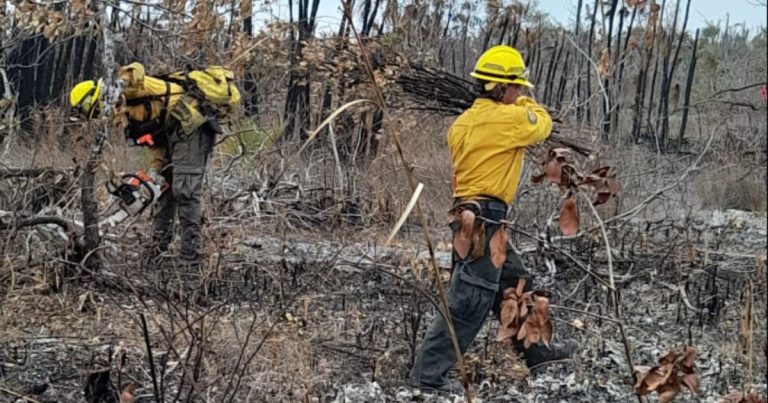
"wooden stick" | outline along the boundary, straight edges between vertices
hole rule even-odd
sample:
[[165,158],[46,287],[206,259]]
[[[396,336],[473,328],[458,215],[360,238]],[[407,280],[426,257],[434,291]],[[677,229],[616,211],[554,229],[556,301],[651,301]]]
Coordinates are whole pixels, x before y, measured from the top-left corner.
[[32,403],[41,403],[41,402],[35,399],[23,395],[8,389],[0,387],[0,391],[4,392],[8,394],[25,400]]

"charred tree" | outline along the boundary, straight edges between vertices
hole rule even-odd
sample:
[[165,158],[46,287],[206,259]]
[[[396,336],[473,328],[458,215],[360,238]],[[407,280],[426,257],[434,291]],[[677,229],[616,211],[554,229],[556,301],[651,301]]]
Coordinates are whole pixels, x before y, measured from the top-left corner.
[[[592,69],[589,63],[586,63],[586,69],[587,77],[585,101],[586,121],[587,124],[591,124],[590,96],[592,89],[591,76],[592,78]],[[590,29],[588,39],[587,55],[592,55],[593,44],[594,40],[594,33],[596,21],[597,11],[599,4],[599,0],[595,0],[594,6],[591,18]]]
[[[625,7],[622,7],[619,12],[619,22],[616,36],[614,56],[615,64],[614,68],[612,70],[613,81],[612,86],[615,96],[613,108],[610,111],[610,125],[615,130],[618,126],[619,116],[622,104],[622,98],[620,72],[624,64],[624,62],[621,44],[622,44],[622,36],[624,21],[629,12]],[[629,38],[629,32],[626,37]]]
[[[655,89],[659,67],[660,60],[657,56],[654,65],[654,69],[651,81],[647,111],[647,126],[649,131],[653,136],[657,136],[652,119],[652,113],[654,109]],[[658,20],[658,24],[657,35],[654,36],[654,41],[658,41],[660,45],[663,44],[661,37],[664,32],[663,27],[664,12],[666,3],[666,0],[662,0],[662,4],[660,10],[660,16]],[[659,52],[663,49],[660,47]]]
[[642,121],[642,117],[644,110],[644,105],[647,81],[650,68],[650,64],[653,57],[653,51],[655,47],[655,40],[657,25],[653,19],[655,14],[651,13],[646,30],[650,30],[650,37],[646,37],[644,57],[645,62],[638,73],[635,92],[632,128],[631,134],[633,141],[638,142],[641,134]]
[[684,97],[683,114],[676,147],[677,151],[679,152],[684,142],[684,138],[686,129],[690,106],[690,99],[694,76],[697,58],[697,50],[699,35],[699,29],[696,28],[692,51],[687,74],[685,92]]
[[[583,115],[583,106],[581,105],[582,95],[581,90],[582,92],[581,65],[582,57],[579,52],[575,52],[575,62],[574,60],[575,72],[574,77],[576,81],[575,85],[573,88],[573,99],[576,104],[576,118],[580,121]],[[578,0],[577,7],[575,28],[574,35],[574,40],[577,45],[581,46],[580,34],[581,22],[581,12],[583,5],[583,0]]]
[[312,0],[311,5],[309,0],[296,0],[298,4],[298,19],[294,22],[293,17],[294,0],[289,0],[289,10],[291,25],[295,24],[297,29],[290,32],[291,52],[291,70],[289,76],[288,91],[283,116],[285,124],[282,137],[283,140],[296,136],[300,139],[305,139],[310,125],[310,98],[309,73],[298,69],[299,62],[305,45],[313,36],[319,0]]
[[[689,15],[691,0],[686,1],[686,7],[682,26],[679,33],[677,47],[676,45],[674,56],[671,57],[669,70],[665,74],[666,80],[662,91],[661,104],[662,108],[660,113],[661,119],[661,130],[660,137],[665,148],[668,144],[669,132],[669,102],[670,90],[674,75],[678,62],[679,54],[682,47],[685,36],[685,32]],[[672,44],[675,32],[675,24],[673,23],[673,28],[669,43],[671,52]],[[677,9],[675,15],[675,23],[677,22]],[[677,3],[679,9],[679,0]]]
[[[602,136],[603,142],[608,142],[610,138],[611,128],[611,113],[613,102],[613,97],[610,82],[611,84],[610,73],[603,78],[603,87],[606,93],[603,102]],[[615,55],[611,55],[611,49],[610,45],[613,34],[613,27],[614,19],[618,4],[618,0],[613,0],[608,13],[608,29],[606,49],[608,53],[608,59],[614,61]]]
[[672,54],[673,43],[676,30],[680,4],[680,0],[677,0],[671,28],[665,50],[665,54],[662,63],[662,73],[658,108],[657,113],[657,119],[655,123],[655,130],[659,143],[660,149],[666,149],[667,143],[667,137],[664,131],[664,127],[668,120],[664,113],[666,101],[668,100],[669,84],[672,78],[670,75],[670,66]]

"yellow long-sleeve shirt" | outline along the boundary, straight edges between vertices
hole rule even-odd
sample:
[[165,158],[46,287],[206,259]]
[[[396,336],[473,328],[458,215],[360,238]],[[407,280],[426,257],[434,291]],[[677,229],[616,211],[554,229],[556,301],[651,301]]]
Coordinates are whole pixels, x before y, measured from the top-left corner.
[[546,110],[530,98],[521,96],[512,104],[507,105],[487,99],[477,99],[471,107],[458,117],[449,130],[447,138],[455,177],[454,197],[489,196],[499,198],[509,205],[515,196],[519,183],[523,164],[525,147],[545,140],[551,134],[552,120]]

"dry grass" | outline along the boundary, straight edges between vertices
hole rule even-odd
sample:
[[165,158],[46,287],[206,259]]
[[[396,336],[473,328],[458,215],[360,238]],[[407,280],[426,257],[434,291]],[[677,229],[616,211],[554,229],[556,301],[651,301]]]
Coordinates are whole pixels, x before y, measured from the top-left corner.
[[768,201],[768,193],[766,186],[765,170],[753,169],[746,169],[739,167],[734,167],[712,172],[706,172],[699,176],[692,184],[697,196],[701,199],[703,208],[723,210],[732,209],[755,212],[765,212]]

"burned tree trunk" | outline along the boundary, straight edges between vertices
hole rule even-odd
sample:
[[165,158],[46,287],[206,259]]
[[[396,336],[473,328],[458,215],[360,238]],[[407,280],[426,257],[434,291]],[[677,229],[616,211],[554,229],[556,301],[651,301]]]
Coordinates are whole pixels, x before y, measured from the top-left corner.
[[[244,79],[243,90],[244,110],[247,116],[252,116],[257,117],[259,113],[259,107],[260,99],[258,90],[259,74],[251,68],[247,68]],[[253,0],[242,0],[240,4],[240,15],[243,20],[242,25],[242,31],[249,36],[253,36]]]
[[[603,142],[608,142],[610,138],[611,126],[611,113],[613,101],[612,97],[610,74],[604,77],[603,82],[603,87],[606,92],[603,103],[602,137]],[[608,32],[607,37],[606,50],[608,53],[608,59],[613,61],[616,56],[611,54],[610,46],[613,33],[613,26],[614,18],[618,4],[618,0],[613,0],[609,12]]]
[[[679,53],[685,37],[685,32],[689,15],[691,0],[686,1],[686,8],[683,21],[674,55],[671,59],[671,65],[669,70],[665,75],[667,78],[666,85],[663,91],[661,118],[662,116],[661,136],[664,141],[663,143],[665,147],[668,145],[669,131],[669,96],[671,85],[678,62]],[[670,38],[670,46],[675,32],[673,28],[672,36]]]
[[[624,64],[622,57],[622,49],[621,45],[622,41],[622,32],[624,24],[624,20],[628,14],[628,10],[624,7],[622,7],[619,12],[619,22],[616,36],[614,56],[615,64],[611,75],[613,78],[612,89],[613,87],[615,96],[613,108],[609,111],[610,117],[610,125],[615,131],[618,127],[619,115],[622,103],[621,82],[620,73]],[[626,37],[629,38],[629,32]]]
[[[585,106],[586,116],[586,123],[589,124],[591,123],[591,118],[590,99],[589,94],[591,94],[592,89],[592,85],[591,81],[592,73],[591,67],[588,62],[586,64],[587,79],[586,86],[586,91],[587,93]],[[599,5],[599,0],[595,0],[594,7],[591,18],[590,31],[589,30],[588,42],[587,55],[592,55],[592,51],[594,38],[594,32],[596,20],[597,9]]]
[[550,63],[547,69],[543,99],[546,104],[551,104],[552,100],[554,81],[556,73],[556,67],[558,66],[564,45],[565,39],[565,32],[563,32],[562,37],[559,43],[556,38],[554,53],[555,51],[554,57],[550,59]]
[[[654,137],[656,134],[652,119],[652,113],[654,108],[655,90],[659,66],[659,58],[657,57],[654,64],[654,69],[651,81],[647,111],[647,123],[649,131],[652,131]],[[654,42],[657,42],[657,36],[660,37],[663,32],[663,23],[666,0],[663,0],[660,10],[660,16],[658,20],[658,29],[655,31],[660,35],[654,35]],[[660,46],[662,43],[661,39],[658,39]],[[658,47],[660,52],[662,48]]]
[[633,141],[637,142],[640,139],[642,123],[642,117],[644,110],[645,97],[648,75],[655,45],[655,40],[656,30],[658,25],[654,22],[652,17],[649,17],[649,23],[645,30],[652,29],[651,32],[650,40],[646,40],[645,58],[645,62],[637,76],[636,83],[636,89],[634,101],[633,121],[631,134]]
[[[582,56],[579,52],[575,52],[575,59],[574,63],[575,69],[574,77],[577,82],[573,88],[573,99],[576,105],[576,116],[577,120],[581,120],[583,113],[583,106],[581,105],[582,93],[581,65]],[[576,16],[576,22],[574,36],[574,40],[577,46],[581,46],[580,34],[581,22],[581,12],[583,5],[583,0],[578,0]]]
[[666,149],[667,143],[667,134],[665,129],[668,119],[665,113],[665,105],[668,99],[670,83],[672,79],[670,75],[670,65],[672,54],[672,47],[677,26],[677,20],[679,12],[680,0],[677,0],[674,16],[665,51],[665,55],[662,64],[662,78],[660,90],[659,103],[657,113],[657,120],[655,126],[655,130],[659,140],[660,149]]
[[699,34],[699,29],[697,29],[695,33],[692,52],[687,75],[682,119],[679,133],[676,147],[678,152],[680,151],[684,140],[685,131],[686,131],[690,105],[690,99],[697,58],[697,49]]
[[[284,110],[284,118],[285,124],[282,137],[284,140],[298,133],[298,138],[305,139],[307,131],[310,126],[310,99],[309,74],[305,72],[299,72],[297,69],[304,45],[313,35],[316,15],[318,10],[319,0],[313,0],[311,6],[308,0],[298,0],[298,18],[296,24],[298,28],[298,38],[291,29],[291,72],[289,76],[288,92]],[[289,0],[289,13],[293,24],[293,0]]]
[[240,15],[243,20],[242,31],[249,35],[253,35],[253,0],[241,0],[240,7]]

